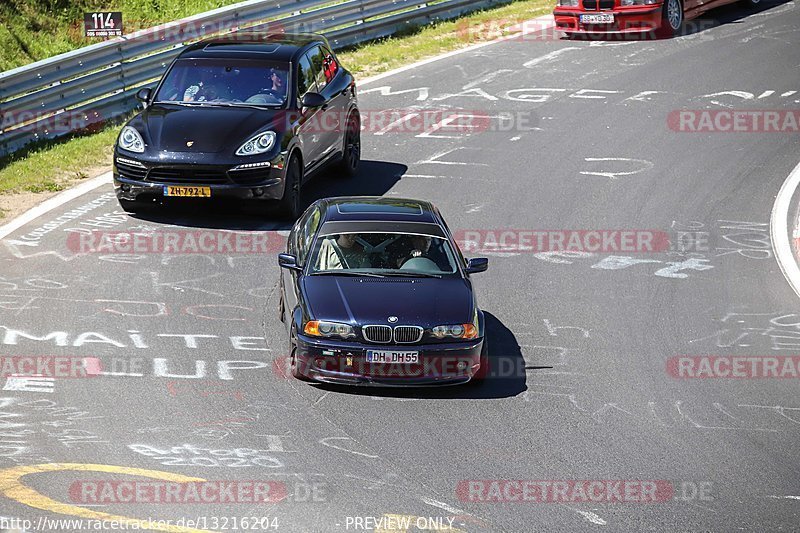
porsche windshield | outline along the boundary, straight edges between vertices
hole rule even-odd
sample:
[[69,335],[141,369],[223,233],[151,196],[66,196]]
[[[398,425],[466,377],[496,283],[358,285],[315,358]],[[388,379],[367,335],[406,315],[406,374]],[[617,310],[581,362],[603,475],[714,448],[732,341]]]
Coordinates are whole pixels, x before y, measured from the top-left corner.
[[318,237],[311,258],[311,273],[343,273],[347,271],[393,275],[443,275],[457,273],[455,255],[447,240],[441,237],[419,234],[389,233],[338,233]]
[[219,105],[284,106],[288,92],[288,63],[235,59],[183,59],[176,62],[166,76],[155,98],[156,102],[171,102],[192,105]]

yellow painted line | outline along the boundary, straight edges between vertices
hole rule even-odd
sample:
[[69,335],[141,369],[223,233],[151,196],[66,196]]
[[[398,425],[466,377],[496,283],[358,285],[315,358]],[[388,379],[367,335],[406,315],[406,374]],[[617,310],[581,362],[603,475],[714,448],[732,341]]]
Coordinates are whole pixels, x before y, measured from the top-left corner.
[[11,499],[28,506],[46,511],[89,519],[124,522],[130,525],[137,524],[141,529],[163,531],[177,533],[208,533],[207,530],[202,530],[177,526],[161,525],[155,522],[94,511],[79,506],[62,503],[47,497],[22,483],[21,478],[27,475],[51,472],[71,471],[88,472],[100,472],[144,477],[180,483],[205,481],[204,479],[186,476],[180,474],[151,470],[109,465],[73,463],[49,463],[16,467],[0,470],[0,493]]

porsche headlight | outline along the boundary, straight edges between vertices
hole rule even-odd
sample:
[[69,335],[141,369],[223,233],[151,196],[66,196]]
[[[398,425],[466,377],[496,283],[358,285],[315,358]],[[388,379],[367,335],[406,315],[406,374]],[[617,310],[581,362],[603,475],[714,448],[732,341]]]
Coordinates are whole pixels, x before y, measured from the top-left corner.
[[351,325],[334,322],[312,320],[307,322],[304,327],[304,333],[308,335],[319,337],[337,337],[348,338],[356,335]]
[[274,146],[276,136],[274,132],[268,131],[259,134],[251,138],[237,149],[236,155],[241,156],[250,156],[264,153],[270,150]]
[[446,325],[437,326],[432,329],[432,333],[435,338],[442,339],[446,337],[465,339],[473,339],[477,337],[478,333],[477,327],[471,323],[464,324]]
[[119,147],[125,150],[138,153],[144,153],[144,143],[142,137],[136,129],[130,126],[125,126],[122,130],[119,137],[118,144]]

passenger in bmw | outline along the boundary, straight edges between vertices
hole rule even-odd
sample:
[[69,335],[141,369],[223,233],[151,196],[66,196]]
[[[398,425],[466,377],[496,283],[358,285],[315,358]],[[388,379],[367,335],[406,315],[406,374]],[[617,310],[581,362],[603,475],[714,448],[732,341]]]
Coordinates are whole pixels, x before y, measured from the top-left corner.
[[357,242],[358,234],[346,233],[344,234],[327,236],[322,243],[318,257],[318,262],[316,267],[317,271],[340,269],[347,269],[370,268],[371,266],[367,255],[362,245]]

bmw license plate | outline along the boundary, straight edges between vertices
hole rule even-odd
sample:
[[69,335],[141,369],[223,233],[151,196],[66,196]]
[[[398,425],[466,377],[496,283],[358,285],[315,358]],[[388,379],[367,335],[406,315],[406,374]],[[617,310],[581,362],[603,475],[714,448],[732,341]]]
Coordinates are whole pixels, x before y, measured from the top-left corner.
[[580,14],[580,22],[583,24],[614,24],[614,14]]
[[389,364],[396,363],[419,363],[419,351],[402,351],[380,350],[367,350],[366,357],[366,362],[371,363],[385,363]]
[[181,186],[163,186],[163,192],[164,196],[177,197],[211,197],[211,187]]

